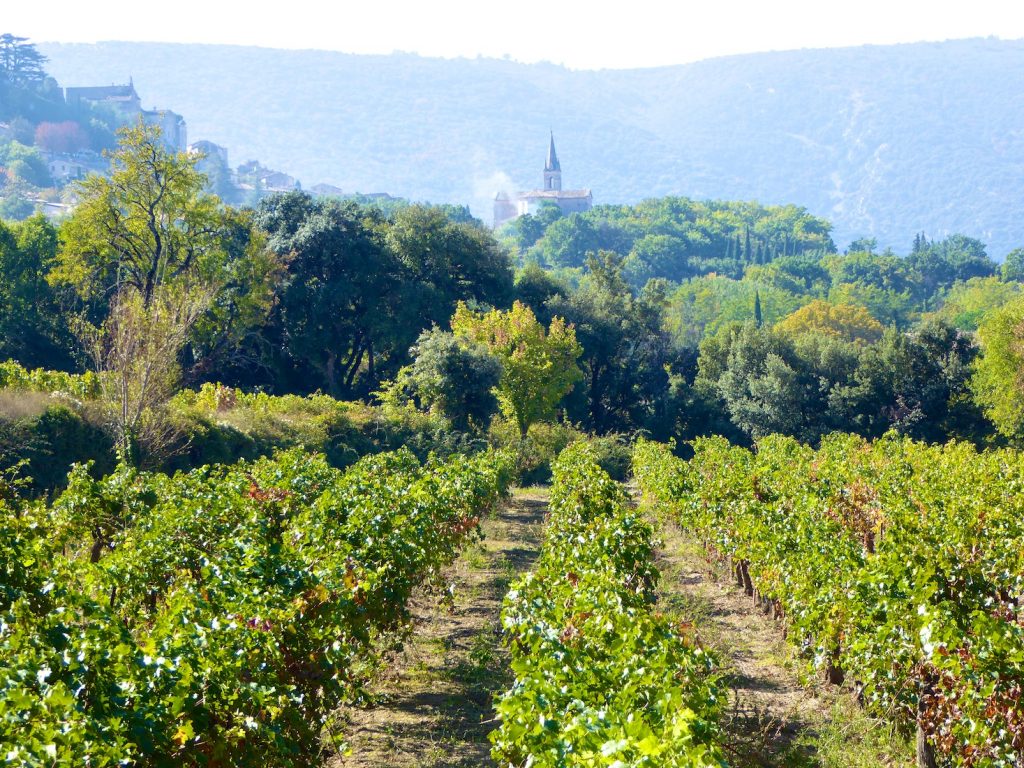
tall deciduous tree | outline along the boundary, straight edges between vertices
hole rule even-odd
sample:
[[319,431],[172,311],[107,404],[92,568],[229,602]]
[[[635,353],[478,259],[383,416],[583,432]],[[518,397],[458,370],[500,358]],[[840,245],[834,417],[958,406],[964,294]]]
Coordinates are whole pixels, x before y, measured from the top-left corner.
[[1024,433],[1024,298],[1018,298],[994,313],[980,326],[979,331],[983,353],[977,362],[971,385],[977,401],[999,432],[1007,437],[1020,438]]
[[36,127],[34,135],[35,145],[47,151],[57,153],[73,153],[78,152],[89,147],[90,141],[89,136],[79,123],[72,121],[63,121],[58,123],[50,122],[42,122]]
[[167,404],[178,388],[181,376],[178,355],[187,342],[192,328],[208,307],[212,297],[211,288],[159,285],[147,304],[138,292],[122,289],[113,298],[109,313],[100,328],[94,330],[89,337],[89,350],[101,384],[101,404],[122,460],[135,465],[148,459],[158,464],[173,449],[178,430],[165,412]]
[[637,296],[623,278],[623,259],[612,252],[602,251],[587,260],[588,274],[577,291],[566,297],[554,296],[547,303],[547,311],[565,318],[573,324],[584,351],[579,361],[584,375],[582,385],[575,389],[567,403],[567,411],[572,419],[599,433],[640,427],[664,436],[662,429],[669,421],[666,414],[670,370],[675,357],[667,332],[663,330],[664,307],[666,302],[664,281],[654,280]]
[[456,335],[486,346],[502,363],[502,373],[496,392],[502,414],[517,426],[524,438],[531,424],[553,417],[559,402],[583,376],[576,362],[582,353],[573,328],[556,316],[546,331],[529,308],[517,301],[509,311],[492,310],[485,313],[472,311],[464,303],[460,303],[452,320],[452,329]]
[[833,305],[818,298],[786,317],[775,326],[777,330],[794,337],[806,334],[823,335],[850,341],[869,343],[881,340],[885,328],[863,307],[850,304]]
[[257,222],[268,233],[270,247],[288,261],[288,276],[268,334],[280,340],[275,366],[287,390],[320,389],[344,396],[370,393],[383,378],[394,376],[407,359],[407,352],[424,329],[448,322],[459,300],[473,300],[499,306],[507,305],[513,287],[509,260],[487,231],[473,223],[452,220],[449,210],[425,206],[410,206],[396,211],[389,219],[375,207],[348,202],[314,200],[300,192],[266,198],[257,214]]
[[200,375],[222,362],[250,329],[261,324],[270,310],[281,271],[281,261],[268,250],[249,213],[227,209],[217,197],[204,192],[205,178],[195,167],[196,157],[167,150],[158,127],[140,124],[121,130],[119,148],[111,154],[112,174],[109,178],[91,175],[79,184],[81,201],[60,231],[60,248],[49,278],[52,284],[69,286],[86,305],[89,322],[100,327],[115,297],[122,303],[127,292],[139,295],[142,311],[148,311],[162,287],[205,295],[210,299],[206,310],[190,323],[189,353],[194,370],[185,373]]
[[1001,267],[1001,273],[1003,280],[1010,281],[1020,282],[1024,281],[1024,248],[1016,248],[1008,253]]
[[195,158],[182,153],[170,153],[162,141],[159,128],[141,123],[121,130],[119,148],[111,154],[111,177],[91,175],[79,184],[80,203],[62,230],[62,246],[54,279],[71,284],[85,298],[108,297],[126,286],[140,293],[144,307],[148,307],[161,283],[214,282],[226,259],[223,210],[217,197],[203,192],[205,178],[195,168]]
[[57,252],[57,230],[41,214],[9,226],[0,222],[0,359],[14,358],[28,366],[65,369],[73,366],[72,353],[73,339],[68,327],[66,315],[61,312],[56,295],[46,281],[46,275]]
[[[218,347],[209,337],[236,335],[239,318],[254,325],[270,307],[275,269],[247,215],[226,211],[217,198],[203,192],[205,181],[188,155],[167,151],[158,128],[139,124],[122,130],[120,147],[112,156],[112,177],[89,176],[80,186],[81,202],[61,232],[61,246],[51,280],[70,285],[91,309],[91,315],[82,321],[82,332],[101,380],[110,426],[123,457],[135,463],[147,454],[158,458],[170,445],[170,424],[162,411],[181,379],[185,350],[209,354]],[[203,319],[207,321],[206,340],[192,335]]]
[[496,306],[506,306],[513,292],[513,277],[508,256],[498,245],[489,231],[477,224],[454,221],[443,208],[420,205],[414,205],[397,211],[385,230],[385,240],[388,250],[397,260],[403,271],[408,289],[401,297],[401,310],[416,327],[410,343],[422,329],[448,322],[458,301],[480,300]]

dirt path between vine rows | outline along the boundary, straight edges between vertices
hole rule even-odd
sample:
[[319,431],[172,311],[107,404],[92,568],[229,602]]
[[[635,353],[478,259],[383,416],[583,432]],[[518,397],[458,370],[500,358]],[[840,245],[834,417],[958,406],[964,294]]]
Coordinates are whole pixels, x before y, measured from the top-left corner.
[[671,522],[657,522],[663,542],[657,554],[657,563],[662,575],[659,598],[663,610],[693,624],[702,642],[718,654],[729,698],[723,720],[727,760],[733,768],[834,768],[908,766],[909,749],[899,736],[866,715],[854,701],[851,691],[826,685],[823,680],[801,680],[801,663],[785,640],[780,624],[765,614],[730,577],[726,568],[709,563],[701,546]]
[[343,730],[351,753],[329,761],[329,768],[466,768],[492,765],[488,735],[493,727],[493,694],[511,685],[507,655],[499,641],[499,616],[502,600],[512,580],[531,566],[541,546],[543,518],[547,508],[547,489],[521,489],[481,522],[484,540],[467,548],[448,574],[455,585],[454,605],[443,606],[436,595],[417,598],[412,606],[414,629],[404,648],[372,688],[373,705],[345,711]]

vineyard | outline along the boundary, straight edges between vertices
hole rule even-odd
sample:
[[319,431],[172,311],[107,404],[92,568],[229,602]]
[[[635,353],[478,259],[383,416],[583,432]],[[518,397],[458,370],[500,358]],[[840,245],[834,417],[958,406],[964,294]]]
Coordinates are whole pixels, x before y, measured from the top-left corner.
[[[724,714],[734,685],[695,624],[661,602],[658,520],[674,520],[770,617],[820,684],[843,685],[869,714],[917,738],[918,766],[1011,768],[1024,752],[1024,621],[1021,616],[1024,461],[1012,450],[979,451],[959,443],[936,448],[893,436],[875,442],[836,434],[815,450],[788,438],[767,437],[752,451],[715,438],[697,440],[689,461],[675,457],[670,446],[639,440],[634,449],[634,476],[647,504],[637,506],[601,466],[601,452],[588,442],[573,443],[555,460],[539,552],[503,587],[497,657],[474,640],[471,652],[509,669],[501,690],[477,679],[476,763],[489,747],[494,764],[512,768],[578,766],[697,768],[745,765]],[[481,521],[508,492],[516,457],[507,450],[421,461],[405,450],[368,456],[342,471],[321,456],[290,448],[265,458],[170,475],[122,467],[101,480],[77,466],[53,501],[26,501],[10,477],[0,485],[0,545],[4,554],[0,605],[0,749],[10,766],[306,766],[350,750],[351,713],[375,707],[374,679],[431,619],[413,616],[416,597],[444,594],[437,611],[451,610],[449,571],[479,541]],[[363,744],[358,754],[375,758],[340,765],[394,765],[385,750]],[[481,727],[479,710],[493,694],[493,725]],[[466,618],[463,631],[480,631]]]
[[[460,203],[430,204],[325,184],[309,188],[253,159],[231,170],[227,148],[204,139],[186,147],[185,116],[168,108],[145,110],[135,84],[58,86],[31,38],[0,31],[0,768],[1024,768],[1024,247],[996,231],[997,255],[969,229],[904,232],[905,252],[865,231],[838,241],[831,223],[799,203],[655,197],[633,205],[562,188],[554,132],[572,155],[572,125],[551,125],[541,191],[493,197],[508,175],[469,151],[497,225],[494,229]],[[885,106],[860,87],[832,96],[831,114],[852,125]],[[791,110],[785,140],[805,154],[842,146],[799,127],[804,109]],[[982,114],[971,87],[944,94],[942,111]],[[359,148],[372,162],[394,168],[394,135]],[[873,179],[899,137],[879,135],[865,166]],[[859,192],[832,172],[834,212],[848,208]],[[264,86],[274,78],[273,55],[259,48],[249,67]],[[1021,135],[998,125],[982,136],[1000,154]],[[970,46],[1006,70],[994,53],[1024,53],[984,42]],[[796,96],[764,87],[772,102]],[[537,83],[556,71],[542,62]]]
[[653,533],[641,515],[627,504],[623,490],[598,465],[587,446],[578,443],[564,451],[555,466],[546,539],[538,565],[510,590],[501,616],[517,682],[496,704],[502,724],[492,737],[498,765],[550,767],[603,765],[678,768],[706,768],[723,764],[716,743],[717,688],[708,677],[713,660],[696,644],[690,627],[676,626],[652,610],[653,589],[658,575],[652,564]]
[[51,505],[19,502],[8,487],[0,518],[4,573],[0,605],[0,747],[9,765],[203,765],[207,766],[306,765],[319,754],[321,733],[338,704],[359,694],[363,670],[403,624],[411,591],[434,580],[476,530],[480,514],[504,493],[510,457],[494,453],[423,466],[406,451],[366,458],[344,472],[329,467],[322,457],[289,450],[272,459],[169,476],[124,469],[99,482],[77,469],[64,493]]
[[698,440],[689,463],[674,457],[666,446],[641,441],[635,450],[635,473],[643,492],[702,540],[710,556],[727,562],[746,591],[783,622],[789,639],[812,666],[833,683],[850,682],[869,711],[917,731],[918,765],[1017,766],[1024,749],[1024,617],[1019,610],[1023,589],[1024,466],[1018,452],[978,451],[959,443],[935,448],[892,436],[873,443],[851,436],[831,436],[815,451],[788,438],[772,437],[759,442],[755,453],[717,438]]

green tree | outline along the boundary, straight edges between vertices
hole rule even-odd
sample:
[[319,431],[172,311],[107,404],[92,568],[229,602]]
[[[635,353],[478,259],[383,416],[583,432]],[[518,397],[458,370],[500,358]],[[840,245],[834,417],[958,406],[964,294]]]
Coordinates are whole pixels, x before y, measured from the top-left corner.
[[985,277],[995,274],[996,266],[987,256],[984,245],[979,240],[955,233],[941,241],[933,242],[911,254],[907,259],[907,264],[916,285],[916,297],[926,308],[931,309],[936,294],[948,288],[958,281],[965,281],[975,277]]
[[569,288],[561,282],[550,272],[533,262],[529,262],[522,269],[517,272],[515,280],[515,298],[530,307],[539,318],[551,319],[547,314],[546,304],[552,299],[556,297],[566,298],[570,293]]
[[958,328],[965,331],[974,331],[988,314],[1002,306],[1021,294],[1021,285],[1015,281],[1005,281],[995,276],[980,278],[972,278],[964,282],[956,282],[943,297],[941,306],[936,314]]
[[226,361],[249,331],[262,324],[273,304],[274,292],[281,275],[281,261],[268,251],[264,237],[257,231],[251,214],[226,208],[218,198],[203,191],[207,180],[195,167],[197,157],[168,151],[157,127],[140,124],[120,130],[120,147],[111,154],[112,173],[109,178],[91,175],[79,184],[80,203],[60,231],[60,248],[49,278],[53,284],[70,287],[86,305],[88,320],[99,328],[106,316],[112,299],[127,291],[139,294],[145,312],[162,286],[209,297],[208,309],[192,322],[186,350],[192,361],[186,376],[197,379]]
[[1012,438],[1024,437],[1024,296],[1009,303],[989,316],[981,325],[978,332],[983,353],[977,362],[971,384],[976,400],[1001,435]]
[[1001,267],[1001,274],[1004,281],[1024,282],[1024,248],[1016,248],[1008,253]]
[[688,280],[670,294],[666,311],[666,324],[677,343],[696,349],[705,335],[713,334],[735,322],[742,323],[751,318],[756,293],[760,298],[764,324],[772,324],[806,303],[808,298],[771,285],[760,285],[750,280],[736,280],[723,276],[709,275]]
[[33,203],[25,197],[23,193],[19,190],[8,187],[5,191],[4,195],[0,197],[0,219],[11,221],[21,221],[28,218],[33,214],[35,207]]
[[521,256],[539,240],[551,224],[562,217],[562,212],[559,206],[549,201],[543,201],[539,207],[536,213],[519,216],[504,225],[498,233],[501,240],[514,249],[515,253]]
[[285,262],[268,248],[266,235],[255,226],[253,209],[238,209],[226,208],[220,221],[221,240],[226,256],[215,284],[208,308],[195,322],[183,358],[189,383],[212,379],[222,381],[226,371],[251,363],[249,344],[259,333],[278,300],[286,269]]
[[171,449],[173,426],[166,415],[166,404],[182,380],[181,362],[188,348],[194,353],[204,346],[193,334],[202,321],[230,338],[238,332],[234,322],[240,317],[252,322],[269,308],[274,270],[258,237],[254,239],[251,221],[225,210],[217,198],[202,191],[206,179],[194,168],[195,158],[167,151],[157,128],[140,124],[121,131],[121,146],[112,156],[112,177],[89,176],[80,186],[81,203],[61,230],[61,245],[50,278],[53,283],[70,287],[86,303],[88,311],[79,328],[102,384],[104,409],[122,457],[131,462],[161,458]]
[[423,332],[410,352],[414,363],[402,369],[399,377],[412,396],[425,408],[439,412],[446,417],[455,429],[462,431],[478,430],[486,426],[499,406],[493,391],[499,385],[502,369],[501,363],[482,345],[460,340],[451,333],[435,328]]
[[547,227],[544,234],[529,251],[529,256],[551,267],[579,267],[584,265],[587,254],[598,251],[603,245],[598,229],[586,214],[573,213],[567,217],[557,219]]
[[122,289],[112,298],[109,312],[100,327],[87,332],[88,351],[99,377],[101,389],[100,405],[117,448],[120,459],[134,466],[144,463],[158,465],[178,448],[179,428],[168,412],[168,403],[179,387],[181,378],[180,355],[196,322],[210,306],[212,290],[201,286],[159,284],[147,303],[140,292]]
[[517,301],[509,311],[473,312],[461,301],[452,320],[452,329],[455,335],[483,345],[501,361],[502,371],[496,393],[502,414],[518,427],[521,436],[525,437],[531,424],[554,417],[558,404],[582,376],[576,362],[582,353],[573,328],[558,317],[554,318],[546,331],[528,307]]
[[80,203],[61,230],[62,245],[53,279],[71,285],[84,299],[95,299],[127,287],[140,293],[145,308],[149,306],[160,284],[212,283],[218,280],[227,256],[223,209],[217,197],[204,193],[205,177],[195,168],[196,158],[167,151],[157,126],[140,124],[120,130],[120,147],[110,155],[112,171],[109,178],[92,174],[79,184]]
[[691,274],[687,257],[687,251],[689,247],[689,240],[670,235],[650,233],[643,236],[634,243],[624,264],[624,271],[633,285],[643,285],[649,278],[661,277],[678,282]]
[[17,141],[13,141],[0,148],[0,163],[7,166],[9,175],[34,187],[49,187],[52,181],[46,161],[35,147],[27,146]]
[[408,348],[420,330],[448,322],[459,301],[477,300],[496,306],[507,306],[513,291],[513,275],[508,254],[498,245],[490,231],[477,223],[453,221],[446,209],[422,205],[412,205],[397,211],[385,229],[385,244],[404,271],[407,290],[399,297],[400,309],[408,318],[413,331],[404,348]]
[[45,278],[56,255],[58,239],[56,229],[41,215],[36,215],[23,222],[9,226],[0,222],[0,359],[16,359],[26,366],[65,369],[75,365],[72,356],[73,340],[67,324],[67,316],[61,309],[57,296]]
[[563,317],[572,324],[584,351],[579,362],[583,372],[583,380],[567,399],[567,412],[573,420],[598,433],[642,428],[666,437],[669,373],[675,356],[669,335],[662,326],[666,301],[664,281],[651,281],[638,296],[623,279],[623,259],[613,252],[602,251],[587,259],[587,273],[578,290],[567,296],[550,298],[546,307],[551,314]]
[[766,285],[770,285],[797,294],[807,294],[821,296],[827,293],[831,283],[831,276],[819,259],[811,256],[790,256],[777,258],[768,264],[747,267],[744,277]]
[[274,373],[274,385],[287,391],[324,390],[336,396],[366,395],[374,390],[384,378],[393,378],[408,359],[408,351],[423,330],[449,321],[459,300],[506,306],[512,295],[512,273],[507,255],[490,233],[466,218],[457,210],[406,204],[387,217],[376,207],[345,200],[315,200],[300,191],[266,198],[257,210],[256,222],[268,235],[270,248],[288,262],[285,285],[265,333],[267,365]]
[[287,276],[264,337],[270,344],[271,365],[278,373],[278,385],[287,391],[313,391],[319,388],[335,396],[352,393],[363,371],[367,378],[366,390],[376,383],[379,360],[405,352],[421,326],[417,325],[410,335],[401,323],[407,309],[402,306],[406,280],[402,266],[384,243],[384,219],[376,209],[349,202],[317,201],[300,191],[266,198],[257,212],[257,222],[269,235],[269,246],[287,262]]
[[771,330],[759,327],[750,320],[731,336],[724,369],[716,383],[716,387],[735,425],[755,439],[777,432],[812,442],[818,435],[817,421],[822,409],[818,401],[813,377],[788,340]]
[[878,246],[877,239],[869,237],[861,237],[851,242],[847,247],[845,253],[849,254],[854,253],[864,253],[870,255],[874,253]]
[[969,375],[977,350],[969,338],[947,324],[935,321],[924,324],[914,333],[902,333],[890,328],[879,342],[862,350],[852,380],[833,391],[831,406],[838,412],[837,423],[855,425],[851,431],[877,438],[891,429],[921,440],[944,441],[954,437],[977,439],[979,414],[970,402]]
[[873,317],[886,326],[892,325],[902,329],[907,327],[918,314],[914,310],[914,299],[909,291],[898,293],[892,290],[878,287],[869,283],[856,282],[854,283],[840,283],[833,286],[828,295],[829,302],[834,305],[850,304],[864,306]]
[[20,86],[42,82],[46,76],[44,66],[47,61],[46,57],[38,51],[34,45],[27,42],[28,38],[15,36],[9,33],[0,34],[0,78],[12,84]]

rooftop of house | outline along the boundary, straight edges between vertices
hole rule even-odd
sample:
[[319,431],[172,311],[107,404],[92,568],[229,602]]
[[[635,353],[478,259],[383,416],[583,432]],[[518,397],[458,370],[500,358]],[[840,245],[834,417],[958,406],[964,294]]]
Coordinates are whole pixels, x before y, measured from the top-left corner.
[[115,100],[136,100],[140,98],[131,83],[124,85],[69,87],[65,88],[65,96],[68,101],[84,99],[92,101]]
[[226,148],[211,141],[207,140],[198,140],[189,145],[189,150],[208,152],[213,151],[226,150]]
[[329,184],[323,183],[319,183],[311,187],[310,187],[308,191],[315,195],[324,196],[340,196],[344,194],[344,191],[339,187]]

